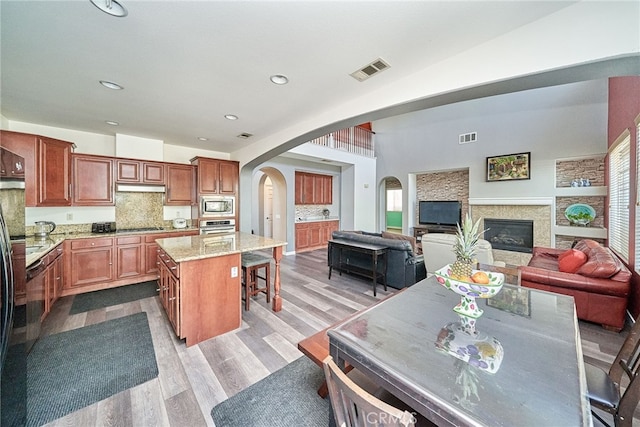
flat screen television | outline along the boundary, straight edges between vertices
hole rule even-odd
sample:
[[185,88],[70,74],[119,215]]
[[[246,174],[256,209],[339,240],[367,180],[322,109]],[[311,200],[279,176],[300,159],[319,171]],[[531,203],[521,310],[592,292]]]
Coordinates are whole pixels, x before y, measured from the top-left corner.
[[454,226],[461,222],[461,215],[462,203],[459,201],[419,201],[419,224],[426,225],[431,225]]

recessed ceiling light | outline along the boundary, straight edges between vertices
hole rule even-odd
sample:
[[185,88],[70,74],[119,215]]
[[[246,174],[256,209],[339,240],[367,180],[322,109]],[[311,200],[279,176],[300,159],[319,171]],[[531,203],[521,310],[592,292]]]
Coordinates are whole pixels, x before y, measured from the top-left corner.
[[238,116],[232,114],[228,114],[224,116],[226,119],[231,120],[237,120],[238,118]]
[[99,80],[100,84],[107,88],[114,90],[120,90],[124,89],[124,87],[116,83],[108,81],[103,80]]
[[270,78],[270,79],[274,84],[281,85],[287,84],[289,81],[289,80],[286,76],[278,74],[276,75],[272,75]]
[[208,141],[208,138],[204,137],[198,137],[197,139],[201,141]]
[[119,123],[115,121],[112,121],[108,120],[110,121],[105,121],[105,123],[106,123],[113,126],[119,126]]
[[98,8],[104,12],[113,16],[120,17],[124,17],[128,15],[128,12],[124,6],[123,6],[115,0],[90,0],[92,4],[93,4]]

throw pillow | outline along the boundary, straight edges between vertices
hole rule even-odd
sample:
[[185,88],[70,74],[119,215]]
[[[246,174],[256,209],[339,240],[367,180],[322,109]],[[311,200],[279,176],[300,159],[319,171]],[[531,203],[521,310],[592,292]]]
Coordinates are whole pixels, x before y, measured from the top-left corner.
[[400,240],[404,240],[408,241],[411,245],[413,254],[416,254],[416,240],[414,237],[410,236],[403,235],[395,233],[385,232],[387,231],[382,231],[381,236],[383,238]]
[[600,247],[591,249],[591,250],[588,256],[588,261],[578,269],[576,273],[584,276],[596,278],[608,278],[619,272],[621,267],[616,257],[608,248],[600,246]]
[[569,273],[576,273],[582,265],[583,265],[587,262],[587,258],[586,254],[581,251],[574,249],[570,249],[559,256],[559,260],[558,267],[559,271]]

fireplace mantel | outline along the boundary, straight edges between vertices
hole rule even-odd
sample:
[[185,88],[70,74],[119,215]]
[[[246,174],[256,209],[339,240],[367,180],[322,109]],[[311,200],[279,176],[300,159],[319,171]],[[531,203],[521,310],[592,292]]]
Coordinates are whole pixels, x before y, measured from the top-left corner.
[[535,206],[550,206],[554,204],[554,199],[551,197],[530,197],[528,198],[469,198],[469,205],[507,205],[518,206],[522,205]]

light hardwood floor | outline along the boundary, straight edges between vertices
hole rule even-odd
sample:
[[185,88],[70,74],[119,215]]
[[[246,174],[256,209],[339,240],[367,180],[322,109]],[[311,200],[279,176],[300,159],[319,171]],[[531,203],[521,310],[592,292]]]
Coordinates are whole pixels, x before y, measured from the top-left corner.
[[[326,249],[311,252],[284,257],[281,264],[283,308],[279,313],[272,312],[263,295],[252,299],[250,312],[243,311],[243,324],[240,329],[188,348],[175,337],[157,298],[150,298],[108,308],[75,315],[68,315],[73,297],[62,298],[54,306],[43,326],[43,333],[52,334],[143,311],[147,312],[160,374],[156,379],[130,389],[50,423],[49,426],[88,426],[107,425],[132,426],[214,426],[209,412],[217,404],[301,356],[296,344],[302,339],[394,292],[393,287],[387,292],[378,287],[377,297],[373,297],[369,281],[346,275],[333,274],[331,280],[327,279]],[[598,326],[581,322],[580,326],[585,359],[606,368],[613,360],[625,336],[604,330]]]

